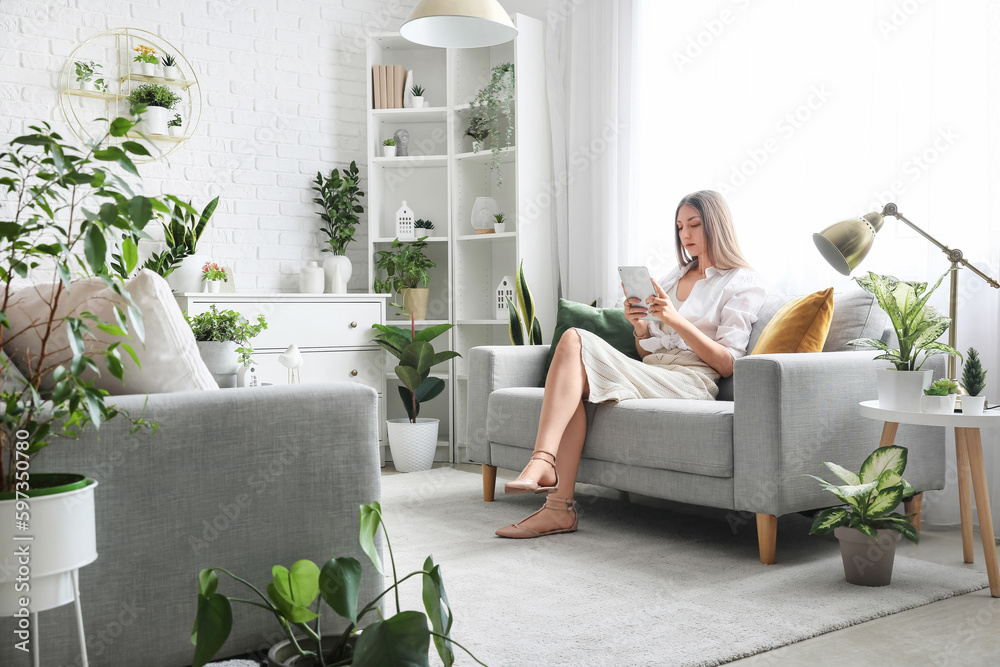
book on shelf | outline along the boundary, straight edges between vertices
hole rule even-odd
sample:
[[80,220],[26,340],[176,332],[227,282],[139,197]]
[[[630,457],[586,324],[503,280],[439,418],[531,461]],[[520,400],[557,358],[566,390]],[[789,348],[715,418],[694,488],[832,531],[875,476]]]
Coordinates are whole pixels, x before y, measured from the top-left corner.
[[372,65],[373,109],[404,108],[405,86],[407,71],[400,65]]
[[379,65],[372,65],[372,109],[381,109],[383,104],[379,79],[381,70]]
[[403,101],[405,89],[406,71],[401,65],[393,65],[394,87],[394,94],[393,96],[394,108],[403,108]]

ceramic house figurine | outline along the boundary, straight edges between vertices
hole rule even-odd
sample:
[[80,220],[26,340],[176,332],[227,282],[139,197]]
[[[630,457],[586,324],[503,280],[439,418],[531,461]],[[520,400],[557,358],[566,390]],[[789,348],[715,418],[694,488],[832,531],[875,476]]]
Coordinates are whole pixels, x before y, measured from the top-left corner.
[[505,320],[509,317],[507,299],[509,297],[511,301],[516,303],[515,296],[515,281],[513,277],[505,275],[496,289],[495,293],[494,308],[494,318],[499,320],[501,319]]
[[412,210],[407,207],[407,203],[404,199],[401,208],[396,211],[396,237],[401,240],[411,240],[415,238],[415,233],[414,224],[415,218]]

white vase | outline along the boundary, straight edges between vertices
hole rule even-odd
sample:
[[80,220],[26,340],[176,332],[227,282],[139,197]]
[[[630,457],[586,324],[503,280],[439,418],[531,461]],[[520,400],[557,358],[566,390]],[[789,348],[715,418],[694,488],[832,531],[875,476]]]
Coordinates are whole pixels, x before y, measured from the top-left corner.
[[144,76],[155,76],[156,72],[156,64],[152,63],[142,62],[140,67],[141,71]]
[[396,153],[396,146],[389,146],[383,145],[383,153],[384,157],[388,158],[395,157]]
[[921,396],[921,412],[932,414],[953,414],[956,400],[956,394],[950,394],[946,396],[931,396],[925,395]]
[[202,292],[204,288],[201,278],[203,265],[211,258],[200,255],[190,255],[182,260],[179,266],[172,271],[166,278],[168,284],[176,293],[185,293]]
[[[97,559],[94,491],[99,483],[92,481],[86,486],[77,490],[30,498],[31,542],[14,541],[26,534],[17,530],[15,522],[16,500],[0,500],[0,542],[6,546],[0,558],[0,617],[12,616],[19,608],[19,597],[29,597],[29,612],[39,612],[69,603],[74,599],[73,572]],[[21,544],[30,545],[30,595],[25,595],[22,576],[20,584],[14,549]]]
[[424,96],[412,96],[412,108],[418,109],[424,107]]
[[183,127],[179,126],[170,126],[168,129],[170,136],[175,137],[179,137],[183,136],[184,132]]
[[223,281],[213,280],[208,280],[204,282],[205,286],[205,293],[220,293],[221,287]]
[[163,66],[163,77],[171,80],[179,78],[178,75],[178,68],[175,66]]
[[325,276],[326,293],[341,294],[347,293],[347,286],[352,275],[352,264],[349,258],[345,255],[335,255],[331,254],[323,261],[323,269]]
[[477,197],[471,212],[470,221],[474,229],[478,230],[483,229],[493,229],[496,214],[500,212],[496,200],[491,197]]
[[962,398],[962,413],[968,415],[973,416],[982,415],[984,410],[986,399],[985,395],[972,396],[964,395]]
[[418,417],[415,424],[410,422],[409,418],[387,420],[387,427],[390,450],[394,466],[398,472],[411,472],[431,469],[436,449],[439,424],[439,419]]
[[318,294],[323,293],[325,288],[325,272],[323,268],[319,266],[317,261],[309,261],[306,266],[301,268],[299,274],[299,292],[307,294],[317,293]]
[[918,371],[900,371],[893,368],[876,369],[876,376],[879,406],[886,409],[913,412],[921,412],[921,398],[924,390],[930,386],[932,379],[932,371],[928,370]]
[[148,135],[168,135],[169,110],[163,107],[153,106],[148,106],[141,116],[140,131]]

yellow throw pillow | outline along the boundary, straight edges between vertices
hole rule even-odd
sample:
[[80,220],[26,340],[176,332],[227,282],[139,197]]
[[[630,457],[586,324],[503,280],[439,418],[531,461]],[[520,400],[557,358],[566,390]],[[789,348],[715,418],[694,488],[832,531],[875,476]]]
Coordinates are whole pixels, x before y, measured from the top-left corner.
[[766,326],[751,354],[797,353],[822,352],[830,327],[834,310],[833,287],[793,300],[781,308]]

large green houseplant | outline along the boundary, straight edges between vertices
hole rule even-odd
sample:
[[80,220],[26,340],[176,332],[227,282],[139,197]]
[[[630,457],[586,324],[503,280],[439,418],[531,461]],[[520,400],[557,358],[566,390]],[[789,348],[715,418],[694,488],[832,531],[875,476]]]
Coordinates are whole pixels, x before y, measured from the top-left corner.
[[[422,569],[398,578],[390,541],[383,522],[380,503],[373,502],[360,508],[360,544],[379,573],[386,574],[374,539],[381,526],[391,561],[393,585],[363,606],[358,599],[363,565],[353,557],[332,558],[321,567],[308,560],[298,561],[289,569],[279,565],[272,567],[272,580],[264,593],[247,581],[222,568],[209,568],[199,572],[197,613],[191,638],[195,651],[192,667],[203,667],[219,652],[230,634],[233,624],[232,603],[237,602],[262,608],[274,616],[288,639],[272,648],[268,658],[272,664],[306,667],[381,667],[393,665],[427,666],[431,639],[443,664],[448,667],[455,663],[453,644],[462,648],[480,665],[484,665],[450,636],[453,617],[444,587],[441,569],[429,555]],[[400,610],[399,587],[406,579],[421,577],[425,612]],[[220,594],[218,573],[222,573],[250,589],[255,597],[250,600]],[[322,624],[324,605],[348,622],[346,629],[337,636],[323,636]],[[396,614],[387,618],[383,616],[378,602],[391,591],[395,594]],[[364,617],[373,612],[381,618],[361,628]]]
[[959,351],[937,340],[951,325],[951,319],[941,315],[926,302],[948,274],[943,274],[929,291],[925,282],[903,281],[891,276],[869,272],[867,276],[855,278],[860,287],[874,296],[882,310],[887,314],[897,337],[899,349],[891,349],[886,342],[875,339],[853,339],[846,344],[874,347],[882,352],[874,358],[891,361],[895,369],[877,371],[879,399],[880,406],[895,410],[920,411],[920,396],[931,380],[931,371],[920,370],[929,357],[940,354],[961,355]]
[[516,274],[516,294],[520,311],[520,316],[517,307],[510,298],[506,297],[509,322],[509,335],[512,345],[543,345],[543,340],[541,326],[535,315],[534,299],[523,273],[523,259],[518,267]]
[[911,514],[902,514],[893,512],[903,499],[916,493],[914,488],[901,477],[907,463],[907,449],[899,446],[879,447],[869,455],[856,474],[832,462],[825,462],[826,466],[843,481],[844,485],[835,485],[809,474],[843,502],[843,506],[825,509],[816,515],[809,534],[824,535],[835,532],[841,544],[845,574],[849,582],[865,585],[884,585],[889,583],[897,538],[890,536],[895,532],[915,543],[919,543],[919,534],[910,521]]
[[353,161],[342,172],[334,167],[327,178],[318,171],[312,189],[318,194],[312,201],[321,207],[320,216],[323,222],[321,230],[326,236],[326,247],[321,250],[331,254],[323,262],[327,292],[344,292],[352,274],[352,265],[346,254],[347,246],[354,241],[354,235],[364,210],[359,201],[366,195],[359,187],[360,178],[357,163]]
[[397,293],[401,296],[403,309],[415,319],[420,320],[425,319],[428,295],[429,270],[437,265],[424,254],[428,246],[425,236],[412,241],[401,241],[397,238],[393,240],[390,250],[375,252],[376,264],[375,271],[384,273],[384,278],[375,278],[374,283],[374,290],[379,293]]
[[213,303],[208,311],[189,317],[185,313],[185,318],[193,331],[200,355],[220,386],[232,387],[236,385],[236,375],[242,366],[250,366],[253,352],[250,341],[268,327],[264,315],[258,314],[256,323],[252,325],[246,317],[234,310],[229,309],[220,311]]

